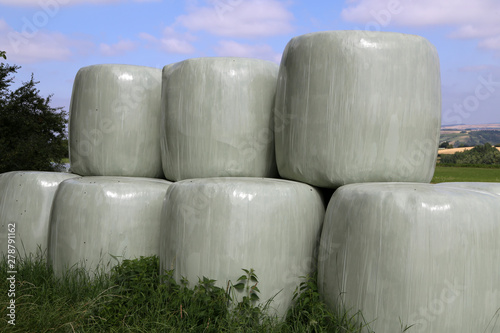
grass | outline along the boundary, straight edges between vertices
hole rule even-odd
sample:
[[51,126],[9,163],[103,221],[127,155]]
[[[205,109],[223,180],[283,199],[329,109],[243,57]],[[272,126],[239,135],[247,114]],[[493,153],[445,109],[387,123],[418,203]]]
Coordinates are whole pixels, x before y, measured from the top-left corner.
[[[0,320],[0,331],[19,332],[293,332],[369,332],[359,312],[351,316],[346,313],[334,314],[320,299],[315,278],[310,277],[298,287],[295,296],[295,303],[283,321],[267,313],[266,305],[256,305],[255,301],[259,290],[252,287],[257,276],[253,270],[247,270],[235,286],[243,287],[225,290],[215,286],[215,281],[207,278],[201,279],[193,289],[186,288],[186,283],[177,284],[172,277],[173,271],[168,271],[160,277],[159,270],[159,260],[155,256],[132,260],[126,260],[109,273],[100,272],[92,278],[83,268],[73,268],[58,279],[41,254],[19,260],[16,264],[15,326],[8,324],[7,309],[10,299],[6,291],[0,294],[2,313]],[[9,290],[7,262],[5,258],[0,263],[0,282],[2,291]],[[246,291],[248,296],[239,301],[230,296],[240,290]]]
[[433,183],[450,182],[500,182],[500,168],[474,167],[465,167],[447,166],[443,166],[437,165],[433,178],[431,182]]

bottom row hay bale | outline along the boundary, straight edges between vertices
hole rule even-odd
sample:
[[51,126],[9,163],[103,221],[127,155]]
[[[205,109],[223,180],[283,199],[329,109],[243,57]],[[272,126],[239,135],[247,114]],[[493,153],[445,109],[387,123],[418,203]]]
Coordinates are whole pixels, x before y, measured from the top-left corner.
[[[241,269],[254,269],[257,276],[260,300],[257,304],[263,304],[273,298],[268,312],[283,317],[291,304],[293,293],[305,276],[313,272],[315,268],[317,246],[325,209],[322,198],[318,190],[306,184],[274,179],[242,178],[213,178],[185,180],[175,183],[169,188],[166,197],[161,230],[160,263],[162,269],[174,269],[174,278],[179,282],[186,277],[191,287],[204,277],[215,279],[218,287],[225,288],[231,283],[236,284],[239,276],[246,274]],[[236,300],[241,300],[244,294],[236,293]]]
[[27,256],[43,253],[47,250],[50,214],[53,198],[60,183],[67,179],[81,177],[75,174],[52,172],[26,171],[14,171],[0,174],[0,254],[4,255],[11,254],[23,258]]
[[50,222],[50,233],[48,255],[48,260],[57,275],[61,275],[67,269],[76,265],[84,267],[90,271],[98,269],[106,271],[124,259],[138,258],[142,256],[158,255],[159,243],[159,233],[163,201],[167,190],[171,183],[167,181],[156,179],[120,177],[83,177],[62,182],[55,196]]
[[406,327],[411,327],[407,332],[445,333],[500,332],[500,197],[490,192],[426,184],[394,183],[368,183],[348,185],[340,188],[333,195],[327,208],[321,240],[318,262],[318,285],[320,293],[329,307],[341,311],[361,311],[370,328],[376,332],[399,332]]

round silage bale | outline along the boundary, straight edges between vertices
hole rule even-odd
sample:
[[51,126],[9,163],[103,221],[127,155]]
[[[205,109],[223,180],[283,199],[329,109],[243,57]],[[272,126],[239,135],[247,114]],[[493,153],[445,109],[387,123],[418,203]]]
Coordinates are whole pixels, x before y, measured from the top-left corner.
[[471,189],[490,192],[495,194],[500,195],[500,183],[488,182],[446,182],[444,183],[440,183],[435,185],[440,186],[455,187],[460,188]]
[[435,48],[423,37],[396,33],[359,31],[328,31],[303,35],[291,39],[287,45],[281,62],[276,95],[275,123],[276,156],[279,174],[284,178],[296,180],[323,187],[336,188],[344,184],[381,181],[420,182],[430,182],[434,172],[439,140],[441,116],[441,97],[439,59]]
[[84,267],[90,271],[97,269],[107,270],[124,259],[138,258],[142,256],[158,255],[159,249],[159,233],[161,213],[164,197],[171,182],[158,179],[119,177],[84,177],[76,179],[65,181],[60,186],[55,196],[50,222],[50,232],[48,254],[48,260],[52,265],[56,274],[61,275],[67,268],[77,265]]
[[0,174],[0,254],[12,254],[13,245],[17,249],[13,252],[21,257],[37,254],[40,249],[43,255],[47,248],[49,229],[49,221],[53,198],[58,186],[62,181],[80,176],[67,173],[28,171],[13,171]]
[[75,78],[70,108],[69,135],[71,171],[84,176],[119,176],[163,178],[163,172],[161,166],[159,122],[160,118],[161,86],[161,69],[140,66],[107,64],[89,66],[80,69]]
[[162,100],[161,146],[163,170],[167,179],[176,181],[184,179],[225,176],[272,177],[277,175],[274,151],[273,120],[273,108],[278,70],[278,64],[258,59],[216,57],[190,59],[165,67],[163,71]]
[[497,266],[500,260],[500,197],[487,192],[416,183],[373,183],[347,185],[338,189],[331,198],[325,217],[318,259],[318,290],[328,306],[339,311],[350,310],[352,315],[359,309],[372,332],[400,332],[401,328],[410,327],[409,332],[455,333],[496,331],[500,299],[498,293],[500,285],[500,271]]
[[259,281],[258,283],[260,302],[264,303],[270,298],[275,297],[270,306],[270,312],[283,316],[290,305],[295,288],[304,280],[300,278],[313,272],[315,268],[318,242],[325,209],[321,196],[318,190],[308,185],[295,182],[273,179],[232,177],[184,180],[173,184],[167,192],[162,216],[160,250],[160,266],[162,270],[174,269],[174,278],[180,282],[184,276],[193,287],[204,276],[216,280],[217,286],[226,289],[229,281],[235,285],[239,276],[246,274],[241,269],[254,269]]

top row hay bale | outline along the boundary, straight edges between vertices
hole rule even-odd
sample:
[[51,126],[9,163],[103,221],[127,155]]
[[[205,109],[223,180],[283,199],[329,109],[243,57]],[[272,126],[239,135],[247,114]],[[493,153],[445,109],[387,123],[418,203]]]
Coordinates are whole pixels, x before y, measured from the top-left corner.
[[304,35],[292,39],[285,49],[280,67],[274,63],[257,59],[222,57],[189,59],[160,69],[125,65],[99,65],[82,68],[75,79],[70,115],[70,153],[71,171],[84,176],[98,175],[166,178],[175,181],[185,179],[229,176],[238,177],[275,177],[278,173],[281,177],[327,188],[335,188],[344,184],[375,181],[430,182],[433,175],[439,138],[441,105],[439,60],[435,48],[424,38],[407,34],[352,31],[330,31]]
[[281,62],[276,95],[275,118],[275,132],[277,165],[281,177],[304,182],[321,187],[336,188],[344,184],[367,182],[430,182],[434,172],[439,140],[441,117],[441,96],[439,59],[436,49],[424,38],[408,34],[358,31],[330,31],[303,35],[292,39],[287,45]]
[[79,69],[75,79],[70,108],[69,134],[70,150],[70,171],[83,176],[121,176],[163,178],[161,165],[159,131],[161,92],[161,69],[140,66],[107,64],[90,66]]
[[[70,160],[72,172],[84,176],[119,176],[163,178],[165,169],[166,178],[173,180],[200,177],[231,176],[272,177],[277,175],[274,151],[273,122],[273,106],[279,65],[265,60],[238,58],[197,58],[166,66],[163,71],[163,95],[162,90],[162,73],[161,69],[127,65],[95,65],[80,69],[75,79],[70,110]],[[160,122],[161,109],[163,105],[163,116]]]
[[273,106],[279,65],[271,62],[257,59],[222,57],[190,59],[165,67],[163,71],[162,100],[161,144],[163,170],[167,179],[176,181],[186,179],[230,176],[237,177],[273,177],[277,175],[274,150],[273,121]]

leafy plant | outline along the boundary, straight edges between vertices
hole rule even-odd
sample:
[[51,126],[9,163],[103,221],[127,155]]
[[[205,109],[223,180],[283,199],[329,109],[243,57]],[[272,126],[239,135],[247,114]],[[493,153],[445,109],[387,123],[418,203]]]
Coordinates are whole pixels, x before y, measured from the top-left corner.
[[[228,292],[230,301],[230,306],[232,310],[232,320],[240,326],[249,329],[257,327],[259,325],[270,302],[263,305],[259,305],[255,304],[261,299],[259,295],[260,291],[257,286],[259,282],[254,269],[242,269],[245,273],[238,278],[235,285],[229,280],[229,288]],[[238,294],[242,294],[241,300],[239,300]]]
[[245,297],[244,295],[242,303],[246,303],[253,304],[260,299],[258,295],[260,291],[257,286],[258,280],[256,275],[254,269],[246,270],[248,269],[242,269],[246,274],[240,276],[237,280],[237,284],[231,286],[236,290],[245,292]]
[[[40,253],[36,256],[24,258],[16,264],[16,327],[9,325],[5,315],[0,321],[0,331],[25,332],[218,332],[341,332],[345,333],[360,332],[354,325],[356,317],[331,313],[320,300],[314,280],[310,280],[301,285],[295,298],[296,304],[289,312],[286,320],[279,320],[268,312],[270,300],[262,304],[258,286],[259,282],[256,272],[252,269],[244,269],[244,273],[233,285],[230,281],[225,289],[216,286],[216,281],[205,277],[200,278],[194,287],[190,288],[187,280],[176,283],[173,269],[160,274],[158,257],[142,257],[138,259],[124,260],[107,274],[103,269],[91,273],[82,266],[74,266],[61,276],[57,278],[45,259],[45,254]],[[8,290],[7,261],[5,257],[0,263],[0,287]],[[0,306],[5,309],[10,300],[4,292],[0,297]]]
[[295,331],[306,332],[332,332],[336,333],[347,332],[354,332],[358,333],[365,332],[372,333],[361,312],[358,311],[351,314],[345,309],[340,309],[336,312],[332,312],[321,299],[317,284],[317,271],[313,275],[305,277],[303,282],[297,287],[294,293],[293,300],[295,303],[293,307],[289,309],[286,319],[286,323]]

